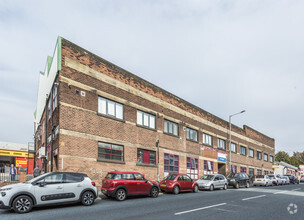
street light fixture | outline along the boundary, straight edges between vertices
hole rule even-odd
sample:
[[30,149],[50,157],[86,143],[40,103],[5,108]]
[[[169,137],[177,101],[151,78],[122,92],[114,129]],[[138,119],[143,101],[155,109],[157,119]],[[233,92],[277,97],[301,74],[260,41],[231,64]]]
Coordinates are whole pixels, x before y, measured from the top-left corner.
[[245,112],[245,110],[241,110],[243,111],[230,115],[229,116],[229,167],[230,173],[232,172],[231,167],[231,118],[236,115],[241,114]]

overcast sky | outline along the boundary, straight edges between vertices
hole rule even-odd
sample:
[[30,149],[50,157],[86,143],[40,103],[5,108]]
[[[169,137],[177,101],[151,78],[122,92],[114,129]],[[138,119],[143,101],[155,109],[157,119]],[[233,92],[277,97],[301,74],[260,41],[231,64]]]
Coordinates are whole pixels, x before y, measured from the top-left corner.
[[0,141],[25,143],[33,141],[33,114],[36,107],[39,73],[45,66],[47,55],[52,55],[58,35],[67,39],[117,65],[192,103],[227,121],[230,115],[245,109],[246,113],[231,118],[234,124],[241,127],[245,124],[275,139],[276,143],[276,150],[295,151],[304,151],[304,73],[304,1],[257,0],[253,1],[236,0],[230,1],[180,1],[176,0],[168,1],[125,1],[92,1],[88,0],[78,1],[16,1],[0,1]]

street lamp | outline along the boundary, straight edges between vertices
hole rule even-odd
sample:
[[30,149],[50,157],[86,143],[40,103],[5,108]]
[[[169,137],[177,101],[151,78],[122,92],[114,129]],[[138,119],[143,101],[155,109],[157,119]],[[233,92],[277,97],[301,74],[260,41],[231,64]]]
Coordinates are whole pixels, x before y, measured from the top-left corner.
[[232,172],[231,167],[231,118],[236,115],[241,114],[245,112],[245,110],[242,111],[231,115],[229,115],[229,163],[230,169],[229,167],[230,173]]

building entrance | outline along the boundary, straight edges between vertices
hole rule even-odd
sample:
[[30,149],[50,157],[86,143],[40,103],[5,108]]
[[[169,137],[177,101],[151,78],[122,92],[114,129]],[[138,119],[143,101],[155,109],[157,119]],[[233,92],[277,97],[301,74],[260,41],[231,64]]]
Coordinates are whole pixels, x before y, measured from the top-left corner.
[[224,163],[218,163],[218,173],[223,175],[226,176],[226,164]]

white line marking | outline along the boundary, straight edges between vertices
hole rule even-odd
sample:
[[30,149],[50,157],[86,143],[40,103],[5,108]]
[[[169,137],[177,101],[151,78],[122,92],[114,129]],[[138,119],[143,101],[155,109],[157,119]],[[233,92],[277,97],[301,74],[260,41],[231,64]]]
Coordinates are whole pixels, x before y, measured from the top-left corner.
[[278,192],[273,193],[275,194],[280,194],[288,192],[286,191],[280,191]]
[[204,207],[190,210],[181,212],[175,213],[175,215],[179,215],[187,213],[201,210],[215,207],[225,205],[228,203],[220,203],[222,204],[218,204]]
[[302,190],[300,189],[302,188],[298,188],[296,189],[292,189],[292,191]]
[[257,198],[264,197],[267,195],[261,195],[259,196],[251,197],[242,199],[243,201]]

